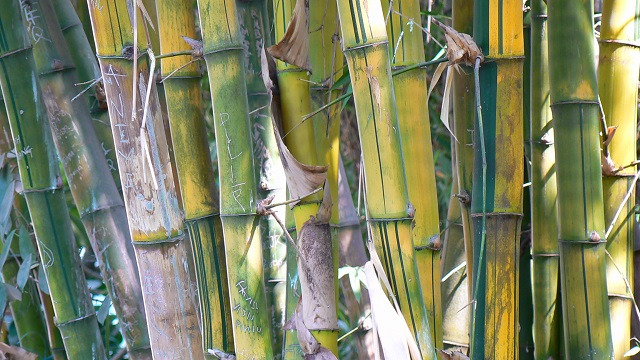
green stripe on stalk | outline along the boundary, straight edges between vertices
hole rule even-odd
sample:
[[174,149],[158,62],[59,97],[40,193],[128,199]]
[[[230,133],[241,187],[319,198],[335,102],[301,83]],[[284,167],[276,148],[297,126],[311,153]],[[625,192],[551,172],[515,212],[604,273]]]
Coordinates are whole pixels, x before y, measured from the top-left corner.
[[605,232],[599,134],[600,128],[593,25],[593,3],[587,0],[573,1],[560,0],[548,3],[550,103],[552,107],[558,195],[558,214],[560,261],[565,352],[567,358],[591,358],[595,353],[600,358],[613,358],[614,352],[612,344],[605,267],[606,259],[604,238]]

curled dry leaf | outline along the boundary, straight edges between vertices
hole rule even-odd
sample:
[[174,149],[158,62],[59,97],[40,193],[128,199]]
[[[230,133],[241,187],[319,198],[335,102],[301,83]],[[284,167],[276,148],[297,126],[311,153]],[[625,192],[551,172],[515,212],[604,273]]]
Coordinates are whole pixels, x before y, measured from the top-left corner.
[[[303,164],[297,160],[285,145],[281,135],[282,123],[281,109],[278,90],[277,77],[275,73],[275,63],[267,51],[263,50],[261,62],[263,80],[268,94],[271,98],[271,106],[272,118],[277,146],[280,153],[283,166],[291,199],[301,199],[318,188],[325,182],[328,168],[327,166],[314,166]],[[295,206],[299,201],[290,203],[291,207]]]
[[29,352],[25,349],[8,345],[4,343],[0,343],[0,359],[13,360],[35,360],[39,357],[36,354]]
[[208,353],[215,356],[219,359],[224,360],[236,360],[236,359],[235,355],[226,353],[220,350],[216,349],[208,349]]
[[194,58],[201,57],[203,56],[203,45],[202,41],[190,38],[186,36],[181,36],[184,41],[190,46],[193,51],[191,56]]
[[452,28],[440,22],[433,17],[431,21],[444,30],[447,46],[447,56],[450,65],[463,63],[469,66],[474,66],[476,58],[480,58],[482,63],[484,60],[484,56],[481,50],[473,40],[471,36],[467,34],[458,32]]
[[268,52],[274,57],[287,63],[295,65],[310,72],[312,72],[309,54],[309,4],[308,0],[297,0],[287,31],[279,43],[268,48]]
[[336,356],[326,348],[321,346],[305,325],[303,319],[303,301],[301,297],[292,317],[287,322],[283,327],[283,330],[296,330],[297,332],[299,344],[305,355],[304,360],[337,360]]

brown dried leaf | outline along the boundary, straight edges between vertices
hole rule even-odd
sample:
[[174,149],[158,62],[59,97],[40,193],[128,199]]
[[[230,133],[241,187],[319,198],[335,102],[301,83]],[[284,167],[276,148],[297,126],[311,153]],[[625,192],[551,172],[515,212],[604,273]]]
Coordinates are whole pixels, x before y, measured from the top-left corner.
[[194,58],[203,56],[203,45],[202,41],[190,38],[186,36],[181,36],[184,41],[190,46],[193,51],[192,55],[190,55]]
[[287,31],[279,43],[268,48],[268,52],[274,57],[287,63],[295,65],[310,72],[312,72],[309,54],[309,4],[308,0],[297,0]]
[[452,351],[438,350],[443,360],[468,360],[469,358],[468,356],[463,353],[459,351]]
[[294,313],[294,317],[297,334],[299,343],[305,355],[309,355],[317,353],[320,348],[320,345],[315,338],[310,332],[305,325],[303,319],[303,301],[301,296],[299,300],[298,304]]
[[[301,199],[321,186],[326,181],[327,166],[313,166],[300,163],[291,153],[283,142],[281,134],[282,124],[281,109],[278,92],[277,77],[275,73],[275,64],[267,51],[263,51],[261,63],[263,80],[267,89],[268,96],[271,96],[271,106],[272,118],[277,146],[280,153],[283,166],[291,199]],[[299,201],[290,203],[291,207],[295,206]]]
[[458,32],[452,28],[440,22],[433,17],[431,21],[444,30],[447,44],[447,56],[450,65],[462,63],[474,67],[476,58],[480,58],[482,63],[484,59],[482,51],[473,40],[471,36],[467,34]]
[[22,348],[11,346],[4,343],[0,343],[0,356],[3,356],[7,360],[37,360],[38,356]]

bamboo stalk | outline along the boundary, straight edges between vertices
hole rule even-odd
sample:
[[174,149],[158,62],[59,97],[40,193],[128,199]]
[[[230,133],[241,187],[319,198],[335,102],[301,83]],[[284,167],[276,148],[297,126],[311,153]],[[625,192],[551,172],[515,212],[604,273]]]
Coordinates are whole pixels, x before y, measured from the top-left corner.
[[497,359],[517,359],[519,352],[519,333],[517,324],[519,319],[519,293],[520,227],[522,217],[523,183],[524,177],[522,80],[522,65],[524,52],[522,14],[522,3],[516,0],[507,2],[489,0],[474,3],[474,39],[481,48],[486,58],[479,72],[480,99],[475,100],[482,104],[477,114],[474,135],[474,171],[471,209],[474,235],[474,260],[473,281],[474,299],[471,345],[471,358],[476,359],[484,358]]
[[442,302],[443,345],[450,347],[459,347],[468,349],[469,345],[470,313],[468,291],[469,278],[467,272],[466,256],[464,244],[464,237],[460,201],[455,197],[458,193],[458,181],[456,165],[455,151],[452,151],[452,184],[443,242],[441,270],[442,278],[441,292]]
[[392,280],[392,287],[406,321],[415,337],[423,358],[428,359],[435,358],[434,346],[416,265],[411,232],[412,214],[408,213],[410,208],[401,145],[400,134],[393,130],[398,128],[398,119],[392,81],[386,32],[382,9],[379,3],[348,2],[340,0],[338,4],[343,41],[342,45],[350,71],[363,156],[369,224],[377,252],[386,266],[385,271]]
[[74,96],[74,84],[78,82],[70,55],[56,16],[51,0],[41,0],[31,5],[31,11],[43,14],[34,19],[31,26],[39,26],[43,31],[43,36],[50,41],[39,41],[34,46],[34,57],[57,151],[60,157],[74,201],[94,252],[98,259],[100,271],[119,319],[130,357],[143,359],[151,357],[151,352],[140,283],[134,253],[128,228],[124,205],[110,173],[109,167],[93,127],[88,107],[84,101],[70,101]]
[[557,193],[551,109],[549,105],[548,44],[546,5],[542,0],[534,0],[531,4],[531,128],[530,136],[531,158],[532,251],[534,315],[534,330],[535,352],[537,358],[560,358],[562,353],[562,318],[559,282],[559,252],[557,238],[558,231],[557,222]]
[[[107,164],[118,189],[121,189],[119,173],[117,167],[117,153],[115,149],[108,114],[103,82],[100,80],[102,76],[93,45],[93,35],[89,38],[85,30],[92,34],[90,20],[86,14],[88,22],[81,22],[79,16],[74,10],[70,0],[53,0],[54,8],[68,48],[74,50],[69,53],[76,69],[78,85],[73,89],[76,94],[86,90],[83,97],[88,101],[93,126],[102,150],[107,160]],[[94,86],[90,85],[97,81]],[[88,31],[85,25],[89,26]],[[86,3],[82,2],[86,8]]]
[[[183,232],[183,222],[179,207],[172,167],[168,154],[167,139],[155,84],[149,77],[148,60],[151,68],[155,63],[155,58],[143,56],[134,60],[132,17],[143,22],[137,8],[129,9],[125,0],[109,0],[102,3],[103,7],[90,7],[91,16],[97,50],[106,92],[112,129],[118,156],[118,164],[131,236],[136,253],[153,357],[157,359],[170,358],[203,359],[202,340],[198,323],[198,308],[194,288],[191,283],[193,272],[193,262],[190,241]],[[133,103],[133,92],[137,100]]]
[[[292,63],[303,63],[314,70],[317,78],[323,75],[330,66],[322,67],[324,57],[321,51],[325,34],[322,30],[324,10],[329,2],[320,0],[310,2],[291,0],[274,1],[274,18],[275,38],[281,43],[269,49],[271,54],[289,62],[277,61],[276,66],[280,97],[284,143],[298,161],[306,165],[320,165],[325,161],[324,154],[318,154],[313,121],[304,121],[305,116],[312,112],[310,77],[308,70]],[[302,249],[317,245],[330,249],[331,259],[305,259],[298,257],[298,267],[302,301],[308,309],[302,311],[303,321],[317,341],[337,356],[338,351],[337,346],[338,331],[337,322],[337,261],[328,225],[326,231],[312,231],[309,220],[317,216],[323,194],[319,193],[304,198],[292,208],[295,217],[298,248]],[[287,41],[303,48],[297,58],[286,58],[279,47]],[[332,268],[317,267],[308,265],[300,266],[300,261],[322,260],[322,265]],[[326,272],[333,275],[331,284],[320,282]],[[312,45],[321,48],[311,52]],[[337,178],[337,166],[332,173]],[[308,268],[314,275],[306,274]],[[307,225],[310,231],[302,231]],[[312,25],[320,29],[316,32]],[[315,284],[309,280],[315,278]],[[285,357],[293,353],[287,352]],[[331,16],[330,10],[326,15]],[[313,238],[320,235],[325,237]],[[322,150],[327,149],[321,145]],[[308,44],[304,44],[305,38]]]
[[[218,349],[224,352],[233,353],[234,347],[225,252],[219,208],[219,200],[209,151],[201,93],[201,75],[198,64],[190,56],[183,56],[162,58],[162,74],[173,148],[178,175],[186,226],[191,236],[199,294],[203,342],[203,353],[206,358],[215,358],[208,353],[208,349]],[[156,3],[159,25],[160,45],[161,51],[165,54],[188,50],[191,46],[180,37],[196,38],[196,18],[190,1],[164,1]]]
[[80,261],[65,201],[51,134],[42,96],[37,85],[37,75],[31,49],[31,42],[46,41],[36,35],[42,32],[28,32],[22,18],[23,9],[28,15],[31,8],[27,3],[23,8],[17,1],[10,3],[0,14],[0,59],[1,73],[0,82],[8,107],[9,118],[24,191],[37,239],[38,248],[54,303],[56,323],[62,335],[67,354],[70,359],[106,359],[105,351],[86,281],[80,265]]
[[550,101],[553,117],[557,188],[560,265],[565,352],[566,358],[589,358],[596,354],[600,358],[613,358],[613,351],[607,295],[605,242],[605,230],[600,155],[598,90],[594,57],[593,2],[587,0],[575,1],[558,0],[548,3],[549,59]]
[[[458,180],[458,192],[456,196],[460,202],[463,234],[467,265],[466,269],[468,278],[473,279],[474,260],[472,221],[470,208],[473,188],[474,157],[473,138],[475,107],[473,95],[475,91],[472,69],[460,63],[461,71],[452,72],[454,128],[454,133],[458,141],[454,143],[455,161]],[[455,30],[468,34],[473,34],[473,21],[474,5],[472,0],[454,0],[452,7],[453,19],[452,24]],[[473,299],[473,280],[467,282],[469,299]]]
[[[245,50],[245,61],[247,92],[251,123],[254,149],[254,161],[259,178],[258,195],[261,199],[273,196],[273,203],[279,203],[286,200],[286,182],[274,134],[273,125],[270,113],[270,100],[261,76],[261,55],[263,47],[272,43],[268,36],[270,25],[268,10],[271,6],[267,1],[240,1],[236,2],[239,20],[239,24]],[[264,278],[270,319],[270,326],[273,344],[274,358],[282,358],[283,333],[282,328],[285,322],[287,263],[286,255],[287,249],[286,238],[281,227],[272,216],[260,218],[263,247]],[[285,218],[285,207],[273,208],[280,220]]]
[[263,277],[262,252],[262,239],[258,229],[260,218],[255,214],[258,201],[256,181],[245,75],[244,56],[235,2],[200,0],[198,4],[203,38],[203,52],[209,74],[216,135],[220,181],[220,208],[227,261],[227,268],[231,302],[235,353],[238,359],[273,358],[273,352]]
[[[412,231],[413,244],[416,249],[415,258],[418,269],[431,332],[436,348],[442,348],[443,343],[442,330],[442,310],[440,288],[440,252],[441,248],[438,205],[430,127],[425,125],[429,123],[429,112],[427,97],[426,69],[418,68],[392,77],[398,113],[398,121],[400,128],[402,151],[405,166],[409,198],[416,211]],[[387,22],[387,33],[390,44],[389,49],[392,69],[397,70],[425,61],[422,31],[410,22],[415,21],[420,22],[420,4],[418,0],[400,2],[386,0],[382,2],[384,15],[390,12]]]
[[[40,303],[37,285],[31,275],[23,289],[21,299],[14,300],[8,302],[16,329],[20,347],[41,357],[48,357],[51,353],[47,337],[46,329],[40,308]],[[26,210],[26,204],[23,196],[13,192],[14,171],[17,167],[16,159],[9,159],[9,155],[14,147],[11,137],[10,125],[5,103],[0,91],[0,155],[4,160],[0,166],[4,173],[3,186],[10,186],[13,205],[7,218],[0,221],[8,223],[2,224],[3,234],[7,238],[5,231],[12,229],[16,230],[15,237],[22,231],[27,231],[28,223],[28,211],[22,214],[21,210]],[[26,255],[21,252],[19,241],[13,240],[11,248],[12,254],[6,260],[2,270],[2,282],[16,287],[19,269]],[[31,254],[34,258],[37,254]],[[31,245],[34,250],[35,245]]]
[[[637,105],[638,86],[636,80],[639,76],[640,62],[639,42],[640,38],[640,10],[638,1],[603,1],[598,72],[598,85],[604,116],[607,126],[616,128],[615,137],[607,138],[608,145],[604,146],[611,160],[619,167],[634,163],[636,159]],[[631,332],[630,328],[633,303],[633,295],[627,284],[633,283],[634,213],[635,197],[633,191],[616,222],[614,218],[625,197],[635,175],[637,167],[634,165],[612,173],[603,172],[603,186],[605,221],[607,228],[607,250],[611,256],[607,263],[607,282],[612,336],[615,358],[622,358],[630,346]]]

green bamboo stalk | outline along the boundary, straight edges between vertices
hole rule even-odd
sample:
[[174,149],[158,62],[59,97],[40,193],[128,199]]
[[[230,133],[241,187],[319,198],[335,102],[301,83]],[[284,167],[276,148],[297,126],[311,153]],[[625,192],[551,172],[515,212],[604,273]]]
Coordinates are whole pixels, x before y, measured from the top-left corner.
[[[268,34],[270,23],[268,19],[267,8],[271,6],[266,0],[254,1],[237,0],[236,4],[238,13],[239,24],[245,50],[245,66],[248,102],[252,127],[252,136],[254,148],[254,162],[259,179],[258,196],[265,199],[274,195],[273,202],[280,203],[286,200],[286,182],[274,134],[269,105],[270,101],[261,74],[261,58],[262,48],[271,44]],[[287,246],[283,230],[274,217],[261,217],[261,229],[263,245],[264,276],[270,320],[270,325],[275,359],[282,357],[283,327],[285,322],[286,280],[287,262],[286,258]],[[280,219],[285,219],[284,206],[273,209]]]
[[[55,323],[54,310],[50,294],[44,292],[41,285],[39,287],[39,296],[43,311],[44,319],[47,330],[47,335],[51,350],[53,359],[56,360],[66,360],[67,356],[62,336]],[[38,283],[47,282],[47,279],[38,279]]]
[[385,266],[385,270],[392,281],[392,288],[409,327],[415,337],[423,358],[428,359],[435,358],[434,346],[416,264],[411,233],[412,214],[410,208],[401,145],[400,134],[393,129],[398,129],[398,117],[393,88],[384,16],[379,3],[352,2],[339,0],[338,7],[343,38],[342,45],[350,71],[363,156],[368,220],[376,249]]
[[232,313],[235,353],[238,359],[273,358],[273,352],[263,277],[262,253],[262,239],[258,229],[260,218],[255,214],[258,203],[250,119],[248,105],[245,69],[245,62],[235,2],[220,0],[198,0],[203,38],[203,51],[210,79],[210,86],[214,115],[220,184],[220,211],[223,228]]
[[[520,243],[519,286],[519,318],[520,330],[519,334],[520,360],[534,360],[533,322],[534,314],[532,291],[532,282],[531,227],[531,186],[523,186],[523,219],[521,225]],[[530,80],[531,58],[531,29],[529,12],[523,19],[524,48],[525,56],[523,67],[523,121],[524,157],[525,183],[531,183],[531,161],[530,133],[531,127],[530,112]]]
[[[9,305],[19,340],[20,347],[41,357],[48,357],[51,353],[41,311],[37,285],[30,276],[23,288],[21,299],[9,301]],[[12,207],[6,218],[0,219],[0,227],[6,240],[6,231],[12,229],[16,230],[15,235],[17,239],[20,230],[26,232],[28,215],[28,210],[25,215],[19,211],[26,208],[26,203],[24,207],[19,206],[25,202],[24,197],[14,192],[14,172],[17,166],[15,159],[8,159],[14,147],[11,140],[9,120],[4,100],[0,91],[0,155],[3,159],[1,166],[2,170],[2,184],[4,195],[12,197]],[[11,246],[11,255],[7,258],[2,270],[2,282],[17,287],[17,276],[25,256],[20,250],[20,242],[15,238]],[[33,264],[37,261],[35,253],[30,253],[33,258]],[[28,249],[35,249],[34,244],[30,247],[23,246]]]
[[[300,284],[298,271],[297,256],[296,249],[291,244],[287,243],[286,264],[287,273],[286,284],[285,311],[285,319],[289,319],[293,318],[298,303],[300,298]],[[300,346],[296,330],[287,330],[283,332],[282,349],[282,359],[297,359],[304,357],[304,353]],[[285,225],[291,238],[297,241],[297,235],[295,219],[292,209],[287,206],[285,210]],[[287,192],[287,198],[289,198],[288,190]]]
[[[78,84],[75,88],[75,94],[85,90],[84,97],[88,102],[93,126],[102,150],[107,159],[107,163],[117,187],[121,190],[119,173],[117,167],[117,153],[115,149],[108,114],[103,82],[99,80],[102,75],[95,53],[90,21],[87,17],[87,23],[81,21],[70,0],[53,0],[54,8],[68,48],[74,50],[69,53],[76,69]],[[86,6],[87,1],[80,1]],[[90,86],[95,81],[99,81],[94,85]],[[86,30],[92,36],[87,35]],[[85,25],[89,26],[88,31]]]
[[62,335],[67,354],[70,359],[102,359],[106,357],[95,313],[82,269],[65,201],[51,134],[42,96],[37,84],[37,75],[31,49],[31,42],[45,41],[40,35],[42,30],[28,32],[21,15],[35,15],[28,4],[11,1],[0,14],[0,82],[5,100],[9,103],[8,110],[24,192],[36,235],[39,250],[50,291],[54,300],[56,323]]
[[[199,294],[203,342],[203,352],[206,358],[214,358],[207,349],[218,349],[227,353],[233,353],[234,346],[226,262],[217,188],[209,151],[201,90],[201,73],[197,62],[193,62],[191,57],[184,56],[162,58],[162,74],[172,141],[186,225],[190,233],[195,260],[196,276]],[[159,25],[160,43],[161,51],[166,54],[190,50],[190,45],[180,37],[196,38],[196,20],[191,1],[165,1],[156,3]]]
[[[452,72],[453,95],[454,133],[458,141],[454,143],[455,161],[458,180],[458,192],[456,196],[460,202],[462,225],[466,258],[466,268],[468,279],[473,279],[474,261],[472,222],[470,207],[473,187],[474,155],[473,136],[475,113],[474,95],[475,91],[472,69],[460,63],[461,71]],[[474,5],[472,0],[453,0],[452,7],[453,19],[452,24],[454,29],[462,33],[473,34],[473,19]],[[473,281],[468,281],[468,298],[473,299]]]
[[533,0],[531,4],[531,106],[531,130],[530,134],[531,160],[532,251],[534,315],[534,331],[535,353],[537,358],[562,358],[562,318],[559,282],[559,252],[557,238],[558,231],[557,222],[557,193],[551,109],[549,105],[548,44],[546,4],[541,0]]
[[469,348],[470,313],[468,291],[469,278],[466,269],[466,258],[461,208],[460,201],[455,197],[459,193],[455,151],[452,151],[452,185],[446,222],[442,252],[441,273],[443,277],[441,287],[442,307],[443,341],[445,347],[456,347]]
[[[443,343],[442,330],[442,312],[440,288],[440,252],[441,248],[438,205],[430,127],[424,125],[429,123],[429,109],[427,101],[427,69],[417,68],[392,77],[398,113],[398,121],[400,128],[402,151],[407,177],[407,186],[410,200],[415,209],[414,226],[412,230],[413,243],[416,249],[415,258],[420,274],[421,285],[427,310],[429,325],[436,348],[442,348]],[[382,3],[384,15],[390,12],[387,22],[387,33],[390,44],[389,48],[392,70],[399,70],[425,61],[422,31],[410,22],[415,21],[420,22],[420,0],[405,1],[401,2],[386,0]],[[422,97],[424,101],[415,101]]]
[[597,357],[603,359],[614,358],[607,295],[605,241],[605,226],[600,155],[598,90],[596,75],[593,21],[593,2],[589,0],[573,1],[560,0],[548,2],[548,32],[550,101],[553,117],[558,208],[560,267],[565,353],[566,357],[579,359]]
[[603,171],[603,187],[605,217],[607,249],[611,257],[607,262],[607,281],[612,337],[615,357],[621,359],[630,346],[631,331],[630,327],[633,304],[633,295],[627,284],[633,284],[634,215],[635,195],[634,189],[617,219],[615,217],[630,187],[635,187],[632,182],[637,170],[636,165],[628,166],[636,161],[637,103],[638,88],[636,80],[640,72],[640,1],[603,1],[598,72],[598,86],[606,123],[608,127],[617,127],[616,136],[604,147],[613,163],[626,168],[610,173]]
[[477,110],[474,138],[474,171],[471,209],[474,235],[473,305],[471,347],[471,359],[517,359],[519,352],[519,330],[517,325],[519,318],[519,295],[520,227],[522,212],[524,170],[523,135],[522,72],[524,49],[523,39],[522,2],[516,0],[505,3],[493,0],[475,2],[474,17],[474,39],[481,48],[486,58],[479,72],[479,86],[481,109]]
[[[169,158],[167,140],[155,82],[149,80],[149,73],[156,61],[153,57],[141,55],[138,59],[132,59],[134,42],[132,20],[144,21],[136,8],[129,10],[126,0],[110,0],[101,2],[104,7],[90,7],[91,16],[98,56],[103,76],[112,129],[118,156],[118,164],[131,236],[136,253],[153,357],[157,359],[173,359],[178,358],[203,359],[202,337],[199,326],[197,298],[191,282],[194,277],[192,252],[189,239],[183,232],[183,221],[179,206],[172,166]],[[134,91],[137,93],[136,102],[132,103]]]
[[26,25],[41,27],[43,36],[49,41],[40,41],[34,44],[34,56],[46,109],[48,113],[56,148],[60,157],[72,195],[92,248],[98,259],[100,271],[120,322],[130,358],[139,359],[152,358],[137,266],[128,228],[125,208],[94,130],[89,110],[85,101],[71,101],[75,94],[74,85],[77,81],[74,67],[51,0],[41,0],[31,5],[31,11],[42,14]]

